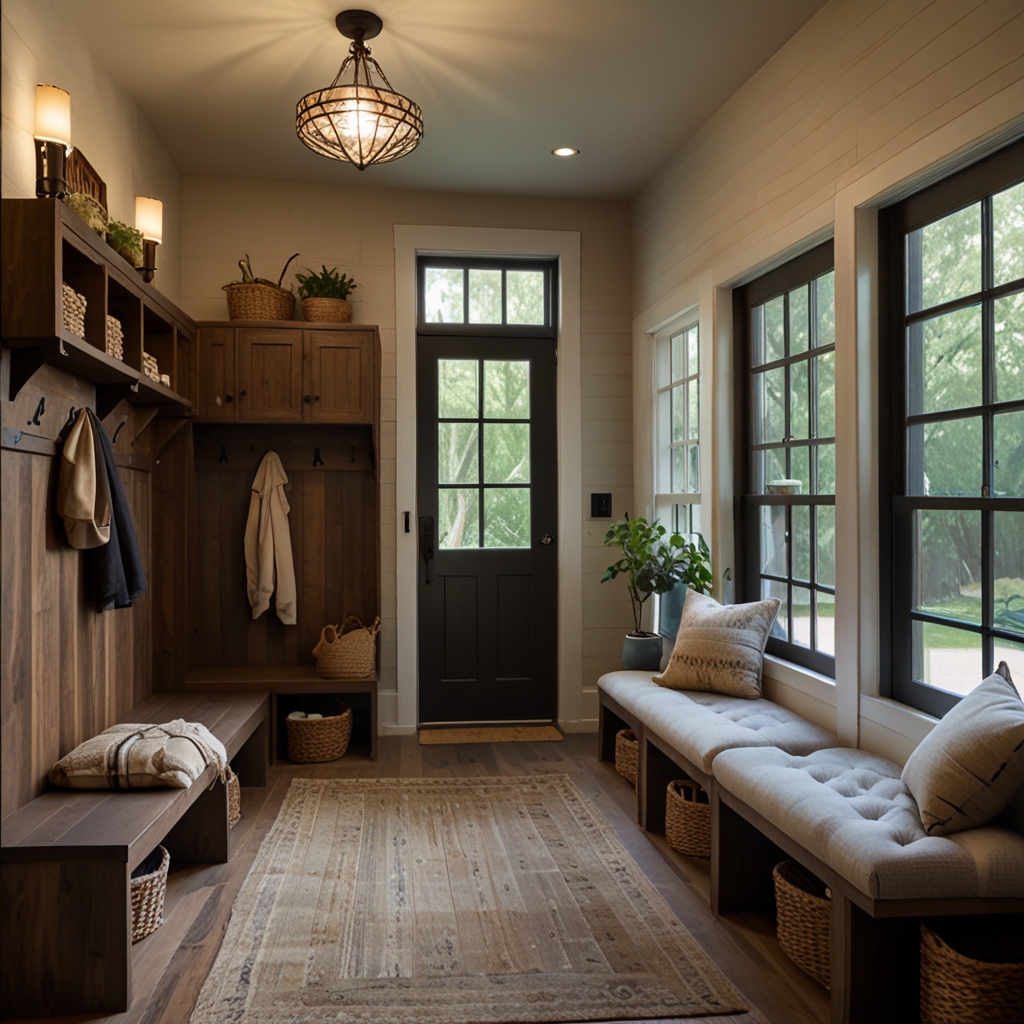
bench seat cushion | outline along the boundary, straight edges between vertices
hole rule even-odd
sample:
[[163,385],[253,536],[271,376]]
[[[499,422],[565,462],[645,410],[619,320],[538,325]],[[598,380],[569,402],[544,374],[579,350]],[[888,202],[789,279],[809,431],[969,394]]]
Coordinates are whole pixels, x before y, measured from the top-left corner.
[[777,747],[794,754],[804,754],[838,744],[834,734],[763,698],[750,699],[709,692],[671,690],[654,683],[650,672],[624,670],[605,674],[599,681],[599,688],[701,770],[710,775],[715,758],[723,751],[738,747]]
[[915,801],[900,777],[901,767],[888,759],[860,750],[840,747],[800,756],[769,748],[726,750],[715,759],[714,772],[718,783],[867,895],[879,899],[950,899],[984,897],[1024,897],[1024,836],[997,826],[986,826],[946,836],[927,836]]

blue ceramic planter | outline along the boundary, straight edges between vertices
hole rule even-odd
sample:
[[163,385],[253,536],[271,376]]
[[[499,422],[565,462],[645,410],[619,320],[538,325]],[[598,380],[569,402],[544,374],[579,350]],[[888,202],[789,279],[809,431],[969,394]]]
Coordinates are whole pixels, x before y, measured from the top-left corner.
[[623,667],[628,670],[641,670],[655,672],[659,670],[662,656],[662,638],[658,635],[647,637],[634,637],[627,635],[624,639],[622,655]]

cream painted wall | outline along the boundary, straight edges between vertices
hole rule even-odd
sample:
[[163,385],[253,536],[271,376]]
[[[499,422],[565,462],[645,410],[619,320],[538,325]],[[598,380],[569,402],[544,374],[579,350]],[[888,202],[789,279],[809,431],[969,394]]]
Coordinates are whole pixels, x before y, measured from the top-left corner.
[[865,747],[903,762],[934,720],[879,696],[877,544],[877,294],[876,209],[1024,133],[1024,11],[1019,0],[831,0],[669,160],[633,203],[634,311],[634,487],[639,511],[652,493],[651,332],[699,297],[702,338],[714,339],[713,436],[706,439],[703,465],[709,471],[717,593],[722,591],[721,572],[732,563],[732,288],[834,234],[836,251],[837,377],[837,674],[836,684],[784,664],[766,664],[770,697],[836,729],[843,743]]
[[599,579],[610,558],[600,543],[607,523],[589,521],[589,492],[612,491],[615,516],[632,510],[632,463],[630,213],[627,203],[584,200],[549,200],[287,183],[185,177],[182,187],[182,306],[196,319],[225,319],[227,312],[221,285],[238,277],[237,260],[247,252],[257,275],[276,278],[287,257],[297,250],[302,253],[292,268],[337,266],[360,282],[353,299],[355,321],[380,326],[383,354],[382,453],[382,725],[397,722],[396,671],[396,345],[394,225],[398,224],[578,231],[581,235],[581,334],[582,444],[580,452],[561,452],[561,459],[579,459],[582,475],[580,513],[583,529],[583,726],[597,722],[596,680],[602,673],[620,666],[622,636],[629,627],[628,597],[618,582],[601,586]]
[[[4,0],[2,22],[2,196],[7,197],[35,197],[35,159],[33,146],[35,86],[39,83],[56,85],[70,92],[72,113],[72,144],[82,151],[107,185],[109,214],[114,219],[134,225],[135,195],[150,195],[164,202],[164,241],[158,252],[158,273],[154,284],[175,303],[180,298],[180,175],[175,164],[137,107],[113,82],[92,55],[75,29],[45,0]],[[141,75],[144,69],[144,54],[127,54],[125,58],[137,64]]]

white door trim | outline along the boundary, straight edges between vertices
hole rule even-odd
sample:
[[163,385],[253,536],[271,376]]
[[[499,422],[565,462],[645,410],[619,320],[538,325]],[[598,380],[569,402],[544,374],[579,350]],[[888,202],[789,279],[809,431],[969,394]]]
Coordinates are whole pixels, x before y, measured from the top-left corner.
[[[418,723],[417,575],[419,570],[416,497],[416,256],[423,252],[451,254],[545,256],[559,259],[559,317],[557,381],[557,411],[559,534],[558,718],[564,729],[580,728],[583,715],[582,672],[582,456],[580,318],[580,236],[579,232],[465,227],[395,225],[396,369],[396,564],[397,720],[387,731],[411,732]],[[411,530],[405,534],[403,512],[410,512]]]

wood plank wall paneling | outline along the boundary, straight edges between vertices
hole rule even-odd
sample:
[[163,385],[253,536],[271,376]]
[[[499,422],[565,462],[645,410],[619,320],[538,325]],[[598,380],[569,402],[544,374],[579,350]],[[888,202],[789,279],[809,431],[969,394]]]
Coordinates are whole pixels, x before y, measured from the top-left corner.
[[[42,792],[50,765],[74,746],[107,727],[152,692],[149,594],[141,596],[131,609],[96,614],[88,586],[86,553],[69,548],[54,509],[57,468],[54,457],[5,449],[0,452],[0,476],[2,480],[2,573],[3,613],[0,619],[2,750],[2,781],[0,785],[0,816],[6,816]],[[149,473],[121,467],[121,477],[135,523],[146,576],[150,581],[151,534]]]
[[[373,446],[369,427],[341,427],[293,428],[245,426],[243,436],[236,427],[195,426],[195,487],[194,540],[190,543],[191,575],[189,669],[314,663],[313,652],[324,624],[339,624],[347,614],[357,615],[368,625],[379,612],[380,602],[376,563],[378,516],[374,468],[362,455],[347,457],[354,444],[360,454]],[[276,616],[275,596],[268,611],[254,621],[247,597],[244,540],[253,479],[258,462],[269,448],[290,453],[314,448],[295,439],[306,435],[318,444],[329,465],[315,468],[307,456],[282,458],[289,481],[286,493],[290,507],[289,522],[297,589],[297,625],[285,627]],[[244,441],[244,468],[236,468],[242,436]],[[222,447],[231,456],[224,464],[218,462]],[[343,460],[331,456],[340,451],[347,453]]]

